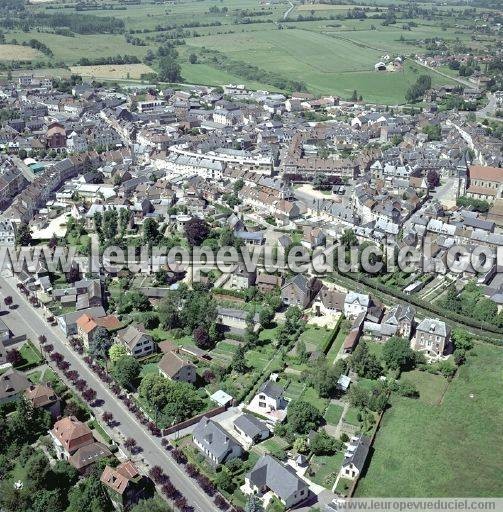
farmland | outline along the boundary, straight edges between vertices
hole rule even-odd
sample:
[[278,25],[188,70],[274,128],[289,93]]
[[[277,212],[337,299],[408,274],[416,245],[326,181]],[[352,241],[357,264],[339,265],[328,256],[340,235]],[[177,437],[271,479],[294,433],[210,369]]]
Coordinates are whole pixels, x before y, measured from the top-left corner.
[[[287,2],[263,5],[254,0],[222,0],[216,4],[213,0],[185,0],[175,4],[146,3],[126,5],[112,1],[99,10],[90,6],[85,9],[85,16],[110,18],[124,24],[124,30],[111,33],[63,33],[45,29],[25,31],[15,27],[5,33],[5,41],[10,44],[0,46],[0,60],[30,61],[37,66],[76,66],[82,58],[115,58],[126,55],[144,60],[147,54],[155,53],[161,44],[176,40],[182,79],[186,83],[221,85],[228,83],[242,83],[253,89],[282,90],[300,81],[308,91],[317,94],[334,94],[346,99],[356,90],[365,101],[393,104],[404,103],[406,92],[420,74],[431,74],[433,85],[453,83],[452,79],[421,67],[414,62],[413,54],[425,52],[425,41],[441,39],[450,44],[464,44],[476,47],[491,47],[491,38],[474,38],[469,26],[475,20],[463,18],[463,24],[457,23],[449,4],[436,9],[443,14],[433,18],[402,14],[403,22],[382,24],[382,14],[388,8],[379,0],[374,0],[357,8],[367,10],[364,18],[352,18],[348,13],[355,9],[355,5],[298,4],[286,15],[290,6]],[[98,66],[95,70],[79,70],[87,77],[140,80],[143,71]],[[51,16],[58,13],[70,16],[79,15],[74,5],[56,1],[29,6],[32,12]],[[407,57],[402,70],[393,72],[376,72],[373,65],[386,55]],[[27,43],[34,38],[51,50],[52,56],[10,42]],[[245,72],[245,66],[253,66],[257,73]],[[156,70],[156,60],[146,62]]]
[[6,44],[4,45],[0,45],[0,61],[13,61],[18,60],[23,61],[27,61],[39,58],[42,54],[38,51],[30,47],[22,46],[20,45]]
[[398,397],[393,398],[391,408],[385,414],[374,444],[374,450],[369,467],[357,488],[357,496],[415,496],[419,497],[442,496],[498,496],[501,491],[502,460],[494,447],[501,446],[503,439],[503,405],[500,392],[501,372],[503,353],[501,348],[482,344],[477,346],[449,385],[439,406],[438,399],[445,387],[443,378],[430,380],[426,374],[421,385],[417,375],[407,376],[406,380],[415,381],[424,397],[417,400]]
[[144,64],[124,64],[120,65],[108,65],[86,66],[73,66],[70,68],[72,73],[80,75],[84,77],[91,77],[105,79],[140,79],[142,75],[152,73],[154,72],[152,68]]

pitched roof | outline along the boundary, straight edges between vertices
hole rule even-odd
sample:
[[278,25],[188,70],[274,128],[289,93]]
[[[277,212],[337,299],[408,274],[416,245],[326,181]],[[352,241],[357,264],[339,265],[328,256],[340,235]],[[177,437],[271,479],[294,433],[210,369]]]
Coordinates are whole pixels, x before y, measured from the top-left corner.
[[193,431],[193,438],[209,452],[213,456],[218,460],[223,460],[228,452],[234,447],[238,447],[241,448],[241,445],[225,430],[216,422],[205,417],[203,417],[195,427]]
[[271,398],[275,398],[275,399],[279,398],[283,395],[284,391],[282,387],[278,385],[277,385],[270,380],[269,380],[265,382],[264,382],[259,389],[259,392],[262,393]]
[[126,328],[119,331],[117,335],[120,341],[124,343],[133,349],[142,336],[150,336],[146,331],[145,327],[141,324],[132,324]]
[[93,442],[79,448],[74,454],[70,456],[69,460],[70,464],[76,468],[76,469],[80,469],[106,457],[111,456],[111,452],[104,444],[97,442]]
[[161,371],[169,377],[172,378],[183,368],[187,366],[195,367],[192,363],[187,361],[183,359],[180,355],[173,351],[167,351],[163,356],[158,365]]
[[254,416],[249,414],[243,414],[234,420],[234,425],[240,430],[250,437],[253,438],[258,435],[267,428],[267,425]]
[[345,457],[342,465],[343,467],[352,464],[361,472],[364,466],[370,447],[370,439],[367,437],[362,435],[357,437],[357,439],[352,439],[348,448],[345,453]]
[[67,416],[58,421],[54,425],[53,432],[66,447],[72,441],[92,433],[91,429],[84,423],[78,420],[73,416]]
[[488,181],[495,181],[503,183],[503,168],[475,165],[471,165],[469,169],[469,174],[471,179],[478,179]]
[[25,390],[25,397],[32,403],[33,407],[42,407],[49,404],[56,402],[58,398],[54,391],[50,385],[45,383],[33,385]]
[[0,376],[0,400],[8,398],[16,395],[23,391],[30,386],[30,382],[24,374],[14,369],[10,368],[1,375]]
[[307,484],[302,479],[298,477],[294,470],[290,466],[286,466],[269,455],[263,455],[257,462],[254,467],[247,476],[249,480],[254,486],[261,487],[265,486],[268,488],[281,499],[285,501],[293,494],[298,491],[307,488]]
[[108,466],[106,466],[101,476],[100,481],[105,485],[114,491],[120,494],[123,494],[127,487],[130,481],[136,479],[139,475],[139,471],[131,460],[127,460],[115,468]]

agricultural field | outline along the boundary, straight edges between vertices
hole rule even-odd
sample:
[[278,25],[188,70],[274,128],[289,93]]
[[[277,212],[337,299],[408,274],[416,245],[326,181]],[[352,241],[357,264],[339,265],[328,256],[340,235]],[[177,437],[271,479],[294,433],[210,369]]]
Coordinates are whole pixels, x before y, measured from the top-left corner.
[[503,351],[500,347],[478,344],[449,385],[440,404],[433,404],[445,383],[420,381],[417,375],[403,376],[405,380],[413,379],[420,391],[423,390],[423,399],[393,398],[391,407],[385,414],[376,438],[370,464],[357,488],[356,496],[412,496],[423,497],[468,496],[487,497],[501,495],[501,475],[503,471],[503,462],[494,446],[501,446],[503,439],[503,402],[501,396],[501,370],[503,363]]
[[144,64],[125,64],[117,65],[112,64],[108,65],[84,66],[74,66],[70,67],[71,72],[85,77],[89,77],[101,79],[115,79],[119,80],[140,79],[142,75],[153,73],[154,71],[151,67]]
[[28,61],[35,60],[43,56],[43,54],[37,50],[27,46],[18,45],[10,44],[0,44],[0,61]]
[[[30,60],[39,65],[46,64],[76,66],[81,58],[104,58],[131,55],[143,60],[149,51],[155,53],[159,46],[175,39],[182,43],[177,46],[183,83],[220,86],[229,83],[242,83],[252,89],[282,90],[291,81],[302,81],[310,92],[317,94],[334,94],[346,99],[352,96],[354,89],[365,101],[392,104],[404,104],[406,92],[420,74],[431,74],[433,85],[453,84],[456,77],[444,76],[414,63],[413,55],[425,52],[424,40],[441,39],[451,44],[465,43],[475,47],[491,44],[491,37],[474,39],[470,26],[473,20],[463,18],[459,24],[450,5],[442,7],[445,13],[435,18],[408,18],[403,21],[414,25],[406,29],[402,20],[383,26],[381,19],[374,19],[376,6],[385,11],[387,4],[380,0],[366,2],[369,12],[367,19],[350,18],[345,16],[355,5],[299,4],[292,10],[287,2],[263,6],[255,0],[223,0],[217,3],[212,0],[184,0],[175,4],[146,3],[127,5],[112,0],[104,9],[85,9],[85,16],[111,17],[124,22],[124,33],[55,34],[48,30],[32,31],[12,30],[5,33],[5,41],[27,42],[34,37],[53,52],[51,57],[26,47],[15,46],[20,56],[9,56],[0,46],[0,62],[8,60]],[[141,80],[142,68],[98,67],[93,70],[76,68],[88,77],[117,80]],[[40,3],[30,6],[34,13],[80,15],[73,5],[56,1],[50,4]],[[401,72],[376,72],[373,65],[386,55],[408,57]],[[217,64],[211,51],[216,51],[229,62]],[[257,67],[256,77],[244,71],[246,65]],[[155,70],[158,64],[155,60],[151,66]],[[267,73],[276,75],[273,81]],[[198,60],[190,59],[194,53]]]

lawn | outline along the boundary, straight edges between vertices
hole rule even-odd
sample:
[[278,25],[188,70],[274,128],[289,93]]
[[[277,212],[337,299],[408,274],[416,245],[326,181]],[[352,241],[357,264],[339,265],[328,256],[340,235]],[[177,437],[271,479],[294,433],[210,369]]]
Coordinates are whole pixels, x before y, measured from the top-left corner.
[[358,413],[359,413],[358,409],[354,407],[350,407],[347,411],[343,419],[345,422],[358,427],[360,423],[358,419]]
[[39,352],[30,342],[25,342],[19,351],[23,359],[21,363],[16,368],[21,369],[28,367],[32,367],[42,363],[43,359]]
[[320,412],[320,413],[324,413],[327,406],[328,400],[323,398],[319,397],[318,393],[313,387],[307,386],[303,392],[300,398],[300,400],[307,402],[316,407]]
[[503,395],[501,385],[501,369],[503,365],[503,349],[490,345],[479,344],[451,383],[440,406],[429,405],[420,400],[393,397],[392,406],[385,414],[374,444],[374,451],[368,470],[358,485],[356,496],[388,497],[403,496],[427,497],[468,496],[476,497],[501,496],[501,476],[503,472],[503,461],[500,448],[503,442]]
[[413,384],[419,392],[419,399],[423,402],[430,405],[438,405],[440,402],[448,386],[448,381],[443,376],[432,374],[417,370],[414,371],[403,373],[401,377],[401,381]]
[[344,340],[349,332],[350,324],[348,320],[343,319],[340,328],[336,337],[330,349],[327,354],[327,362],[333,362],[342,346]]
[[331,490],[341,467],[344,457],[343,452],[338,452],[334,455],[328,456],[314,456],[311,461],[309,470],[314,471],[314,476],[310,476],[310,479],[317,484],[327,488]]
[[329,337],[331,333],[331,331],[323,327],[313,327],[311,326],[306,328],[299,338],[301,340],[305,343],[306,349],[309,352],[321,351]]
[[335,426],[338,424],[343,412],[343,407],[337,404],[329,404],[324,416],[325,420],[326,420],[327,424]]
[[27,376],[30,381],[35,384],[42,382],[49,382],[54,383],[59,380],[57,376],[52,369],[46,368],[43,372],[38,370],[35,371],[28,374]]
[[219,341],[213,350],[210,351],[211,356],[226,366],[230,363],[234,355],[237,350],[237,345],[224,341]]

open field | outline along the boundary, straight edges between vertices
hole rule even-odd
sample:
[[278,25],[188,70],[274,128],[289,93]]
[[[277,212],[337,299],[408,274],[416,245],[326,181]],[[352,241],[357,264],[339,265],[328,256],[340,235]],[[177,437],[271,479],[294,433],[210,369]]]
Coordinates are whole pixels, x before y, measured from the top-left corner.
[[503,462],[498,451],[493,448],[502,445],[503,439],[503,395],[501,389],[501,370],[503,363],[503,349],[494,346],[481,344],[476,347],[449,386],[441,405],[430,405],[422,401],[398,397],[393,398],[391,408],[385,414],[374,444],[374,450],[369,467],[360,482],[356,492],[356,496],[401,496],[434,497],[453,496],[500,496]]
[[140,79],[142,75],[155,72],[152,68],[144,64],[130,64],[114,65],[110,65],[82,66],[73,66],[70,68],[73,73],[86,77],[109,79]]
[[[381,20],[373,18],[376,6],[386,9],[387,3],[381,0],[365,2],[370,9],[366,19],[345,18],[345,13],[355,5],[307,4],[296,6],[285,21],[283,16],[288,7],[287,3],[262,5],[254,0],[222,0],[216,4],[213,0],[183,0],[174,4],[148,3],[125,5],[111,0],[104,9],[85,9],[85,15],[117,18],[124,22],[126,32],[130,31],[140,41],[139,45],[128,43],[126,34],[76,34],[62,35],[34,29],[29,32],[14,30],[6,32],[6,40],[23,42],[35,38],[50,48],[54,54],[52,58],[26,47],[15,47],[26,57],[7,57],[28,59],[38,63],[77,65],[80,58],[101,58],[131,55],[143,59],[149,50],[155,52],[160,45],[177,37],[183,44],[177,46],[183,82],[191,84],[222,85],[229,83],[242,83],[252,89],[280,90],[293,80],[304,82],[308,90],[315,94],[334,94],[346,99],[352,96],[354,90],[368,102],[395,104],[404,103],[406,90],[424,73],[431,75],[434,86],[454,82],[447,76],[441,76],[418,66],[411,61],[406,61],[403,72],[374,72],[374,66],[384,55],[405,56],[425,52],[425,39],[440,39],[453,43],[457,41],[475,47],[491,43],[492,38],[474,40],[470,27],[473,20],[465,17],[460,24],[450,12],[440,13],[454,6],[436,6],[440,15],[435,18],[417,17],[384,26]],[[86,77],[121,80],[140,80],[141,68],[98,67],[94,70],[83,69]],[[79,15],[75,5],[56,1],[49,6],[42,3],[32,6],[33,11],[49,14]],[[230,62],[217,65],[207,50],[220,52]],[[258,67],[256,77],[242,71],[245,64]],[[193,52],[198,56],[198,62],[190,65],[189,58]],[[413,22],[413,26],[405,31],[404,22]],[[267,78],[263,73],[274,73],[275,79]],[[6,58],[0,49],[0,62]],[[305,20],[312,15],[321,19]],[[405,6],[404,1],[395,4]]]
[[37,59],[44,56],[43,54],[37,50],[27,46],[16,45],[10,44],[0,44],[0,61],[28,61]]

